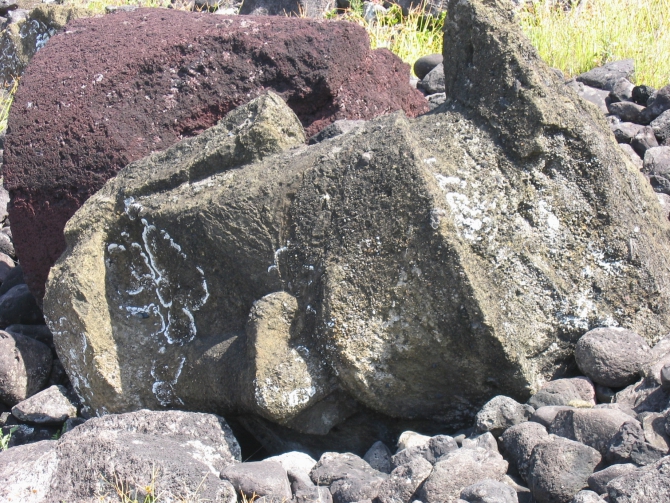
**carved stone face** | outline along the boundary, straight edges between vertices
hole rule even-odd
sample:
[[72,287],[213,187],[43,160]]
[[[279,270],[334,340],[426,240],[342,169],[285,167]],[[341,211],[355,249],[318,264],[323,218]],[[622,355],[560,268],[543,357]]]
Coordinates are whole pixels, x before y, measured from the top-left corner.
[[[277,96],[269,94],[233,111],[218,126],[125,168],[78,211],[66,228],[69,248],[51,272],[44,307],[66,369],[87,405],[98,412],[167,407],[235,415],[259,436],[286,438],[296,431],[317,436],[347,435],[368,448],[370,438],[395,421],[444,428],[464,426],[483,403],[500,393],[523,401],[546,380],[560,373],[570,363],[575,340],[593,326],[619,324],[652,338],[668,330],[668,304],[657,293],[667,282],[668,227],[650,189],[617,152],[592,140],[610,141],[590,112],[540,61],[532,65],[519,56],[517,63],[530,90],[517,95],[514,114],[497,123],[489,115],[452,102],[434,114],[411,120],[398,113],[378,118],[339,137],[307,148],[299,121]],[[503,74],[491,86],[517,93],[516,81]],[[482,6],[475,2],[456,8],[454,15],[475,17]],[[502,50],[499,42],[488,40],[493,55]],[[592,136],[581,141],[577,131]]]

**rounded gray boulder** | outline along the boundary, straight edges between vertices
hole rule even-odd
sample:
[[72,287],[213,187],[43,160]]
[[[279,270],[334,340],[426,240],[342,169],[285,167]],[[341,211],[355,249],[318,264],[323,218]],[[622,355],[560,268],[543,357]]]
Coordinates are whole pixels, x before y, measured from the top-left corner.
[[576,345],[575,356],[579,369],[596,383],[606,386],[615,387],[622,387],[635,382],[643,366],[651,357],[651,349],[644,339],[632,331],[616,327],[604,327],[591,330],[582,336]]

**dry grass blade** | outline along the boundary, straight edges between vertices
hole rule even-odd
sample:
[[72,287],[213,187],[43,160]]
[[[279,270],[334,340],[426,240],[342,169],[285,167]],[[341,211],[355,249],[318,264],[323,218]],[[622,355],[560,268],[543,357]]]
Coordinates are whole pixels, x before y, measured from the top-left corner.
[[542,57],[549,65],[559,68],[568,76],[573,76],[609,62],[629,58],[636,59],[636,83],[650,85],[658,88],[670,84],[670,0],[588,0],[574,1],[571,8],[564,9],[554,0],[534,0],[518,14],[522,28]]

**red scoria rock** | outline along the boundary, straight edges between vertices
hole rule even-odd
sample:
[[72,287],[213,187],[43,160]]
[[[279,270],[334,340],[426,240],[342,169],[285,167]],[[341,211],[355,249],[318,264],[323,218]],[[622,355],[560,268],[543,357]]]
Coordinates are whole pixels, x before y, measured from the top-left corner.
[[48,272],[65,248],[63,229],[67,221],[84,201],[127,164],[213,126],[225,113],[270,89],[280,94],[303,122],[308,137],[337,119],[367,119],[402,108],[409,117],[428,111],[424,97],[409,85],[409,67],[387,50],[370,50],[366,31],[353,23],[277,17],[220,16],[161,9],[141,9],[131,12],[74,21],[37,53],[23,76],[11,110],[5,153],[4,182],[12,197],[9,211],[15,245],[30,290],[41,300]]

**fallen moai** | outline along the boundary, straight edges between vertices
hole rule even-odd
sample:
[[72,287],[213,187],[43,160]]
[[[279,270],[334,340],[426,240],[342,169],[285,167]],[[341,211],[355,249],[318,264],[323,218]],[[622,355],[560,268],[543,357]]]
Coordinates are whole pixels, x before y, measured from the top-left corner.
[[387,49],[371,50],[367,34],[362,27],[351,23],[278,17],[219,16],[161,9],[140,9],[101,18],[76,19],[36,54],[24,74],[11,111],[5,149],[4,182],[11,195],[10,218],[15,229],[14,240],[29,287],[38,299],[42,298],[48,271],[66,247],[62,230],[77,208],[125,165],[211,127],[229,111],[271,89],[280,94],[297,115],[310,136],[337,119],[367,119],[402,108],[410,117],[428,110],[424,97],[409,85],[409,67]]
[[445,67],[455,70],[446,79],[448,103],[430,115],[411,120],[398,113],[373,120],[343,135],[310,147],[304,145],[299,122],[278,97],[270,94],[238,109],[202,135],[129,165],[81,208],[67,226],[68,249],[51,272],[44,308],[66,368],[86,404],[98,412],[173,407],[236,415],[259,430],[297,431],[304,442],[327,442],[332,429],[347,432],[347,420],[380,421],[364,414],[452,426],[464,425],[487,399],[501,392],[521,400],[571,363],[575,340],[591,327],[621,325],[651,340],[668,330],[670,312],[666,296],[669,227],[650,187],[618,149],[597,112],[577,98],[534,53],[500,2],[454,2],[445,34]]

